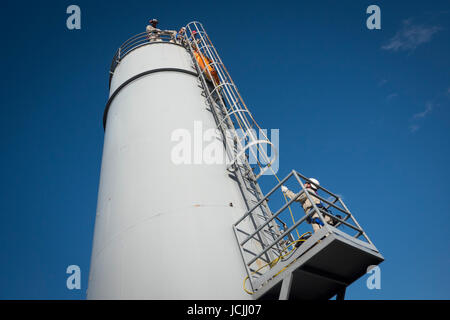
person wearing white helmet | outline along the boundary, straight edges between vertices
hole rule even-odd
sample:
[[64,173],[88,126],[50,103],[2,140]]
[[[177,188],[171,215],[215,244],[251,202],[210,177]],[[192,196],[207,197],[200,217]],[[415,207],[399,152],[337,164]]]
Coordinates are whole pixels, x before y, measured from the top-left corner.
[[[313,204],[310,201],[305,193],[301,194],[297,199],[298,194],[296,194],[283,185],[280,190],[290,199],[296,198],[295,201],[300,202],[306,214],[313,208]],[[317,206],[321,206],[321,201],[312,194],[316,194],[317,188],[320,184],[318,180],[314,178],[309,178],[304,185],[308,191],[312,200]],[[314,231],[315,232],[320,229],[323,224],[320,220],[319,216],[317,212],[312,215],[311,219],[308,219],[308,222],[312,224]],[[328,215],[323,215],[326,223],[333,224],[332,220]]]
[[146,29],[147,35],[148,33],[148,38],[150,42],[157,41],[162,41],[159,39],[159,35],[161,31],[161,30],[157,28],[158,20],[156,19],[151,19],[153,20],[149,20],[149,25],[147,25]]

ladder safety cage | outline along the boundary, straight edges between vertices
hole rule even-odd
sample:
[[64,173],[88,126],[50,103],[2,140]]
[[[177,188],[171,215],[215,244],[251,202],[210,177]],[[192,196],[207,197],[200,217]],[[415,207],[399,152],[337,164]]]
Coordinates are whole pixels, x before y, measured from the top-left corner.
[[[276,160],[277,152],[265,133],[255,121],[251,113],[245,104],[235,84],[206,32],[200,23],[195,21],[186,25],[186,31],[184,35],[184,43],[190,53],[206,98],[216,122],[217,129],[222,132],[224,146],[228,158],[227,169],[235,175],[243,193],[243,197],[248,209],[258,202],[262,204],[250,214],[241,225],[240,230],[242,234],[249,234],[263,223],[264,227],[258,235],[252,238],[247,247],[241,249],[241,254],[245,259],[256,256],[256,252],[265,247],[279,236],[278,224],[272,219],[266,223],[273,215],[266,201],[260,201],[263,194],[257,182],[258,178],[266,172]],[[277,243],[255,260],[254,265],[246,268],[256,274],[261,274],[258,270],[261,264],[267,264],[284,249]],[[247,153],[256,159],[256,166],[252,167],[249,162]],[[268,156],[266,149],[267,145],[272,146],[272,157]],[[262,136],[258,138],[256,134],[257,128]],[[253,171],[259,167],[258,175]],[[258,158],[257,151],[261,157],[262,163]]]
[[[185,41],[193,57],[197,52],[200,61],[193,59],[198,71],[200,77],[207,91],[207,98],[210,99],[214,94],[217,98],[215,102],[224,114],[229,123],[228,128],[222,128],[225,130],[239,128],[248,135],[248,144],[252,144],[249,148],[243,145],[242,141],[238,141],[236,148],[233,148],[233,142],[227,146],[232,150],[235,149],[230,156],[231,162],[229,167],[234,166],[238,161],[247,162],[243,159],[245,151],[249,151],[255,159],[258,159],[258,153],[262,161],[257,161],[256,165],[261,169],[255,177],[257,181],[276,160],[277,156],[276,148],[270,142],[266,134],[256,122],[247,107],[213,44],[201,23],[194,21],[186,25]],[[268,155],[265,149],[260,147],[261,144],[270,144],[272,152],[271,156]],[[258,139],[255,132],[257,128],[263,137]],[[219,125],[223,126],[227,121],[221,121]],[[203,69],[200,65],[204,65]]]
[[[305,252],[321,241],[314,235],[304,240],[299,238],[295,239],[293,232],[300,229],[312,229],[308,220],[317,213],[318,219],[324,224],[320,229],[320,234],[326,236],[331,233],[338,235],[378,254],[377,249],[339,196],[326,189],[318,184],[316,193],[310,193],[304,186],[305,182],[313,183],[306,177],[294,170],[293,170],[274,187],[257,203],[240,218],[233,226],[234,233],[239,247],[242,253],[246,251],[246,245],[252,240],[258,237],[265,227],[276,219],[278,221],[283,220],[280,217],[285,210],[293,205],[297,198],[304,194],[313,206],[305,213],[300,205],[296,216],[300,218],[288,227],[289,223],[282,221],[283,227],[280,234],[270,243],[263,244],[261,250],[252,256],[247,258],[243,254],[242,256],[251,288],[255,292],[273,278],[282,272],[277,269],[278,273],[270,272],[273,266],[283,255],[286,256],[286,249],[288,253],[302,248]],[[296,182],[296,186],[299,190],[294,197],[289,200],[268,219],[252,232],[244,234],[240,228],[240,226],[247,217],[255,210],[265,202],[269,201],[271,196],[275,196],[277,191],[284,185],[292,182]],[[269,262],[268,268],[264,271],[256,269],[258,273],[254,272],[255,266],[255,262],[269,251],[279,253],[272,264]],[[344,226],[357,232],[351,236],[343,230]],[[331,213],[331,208],[337,210],[343,217],[339,217]],[[318,205],[313,201],[313,197],[318,199],[323,203],[323,207]],[[292,247],[288,250],[291,245],[300,240],[302,244],[295,248]],[[325,217],[330,217],[333,222],[333,226],[326,222]],[[286,248],[283,251],[274,250],[274,247],[279,248]],[[289,257],[286,263],[289,267]],[[321,192],[325,197],[320,195]]]

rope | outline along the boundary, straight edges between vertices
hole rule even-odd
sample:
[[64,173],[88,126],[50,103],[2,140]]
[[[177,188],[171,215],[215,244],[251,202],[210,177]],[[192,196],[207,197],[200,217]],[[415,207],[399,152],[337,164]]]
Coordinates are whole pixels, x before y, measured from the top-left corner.
[[[272,268],[281,260],[285,257],[287,256],[297,249],[298,248],[293,248],[283,255],[281,255],[268,263],[262,266],[256,270],[251,273],[250,276],[251,276],[267,266],[271,266],[269,267]],[[307,240],[303,239],[302,239],[305,235],[310,234],[312,233],[308,231],[308,232],[305,233],[298,239],[290,243],[281,253],[282,253],[286,250],[291,246],[299,242],[304,242]],[[298,259],[297,258],[293,260],[293,261],[283,268],[272,277],[266,281],[269,281],[273,279],[280,274],[285,270],[294,262]],[[246,286],[246,282],[249,278],[248,274],[244,279],[243,284],[243,288],[245,292],[251,295],[255,293],[255,292],[247,290]]]

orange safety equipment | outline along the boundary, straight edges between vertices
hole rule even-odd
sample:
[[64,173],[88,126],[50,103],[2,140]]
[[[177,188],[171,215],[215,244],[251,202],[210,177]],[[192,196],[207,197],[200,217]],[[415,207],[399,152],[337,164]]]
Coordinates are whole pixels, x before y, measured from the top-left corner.
[[[217,72],[213,66],[212,65],[212,60],[207,57],[196,50],[194,50],[194,55],[201,69],[201,73],[202,71],[210,81],[214,81],[217,86],[220,82]],[[208,71],[205,71],[206,66],[208,69]],[[213,79],[210,79],[212,75]]]

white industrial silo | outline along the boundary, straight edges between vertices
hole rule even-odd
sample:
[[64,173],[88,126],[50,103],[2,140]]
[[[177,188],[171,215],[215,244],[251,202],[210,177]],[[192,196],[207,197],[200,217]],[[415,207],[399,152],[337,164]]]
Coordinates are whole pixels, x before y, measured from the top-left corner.
[[[88,292],[88,299],[247,299],[252,298],[242,289],[242,281],[247,274],[231,227],[247,210],[239,185],[227,169],[227,164],[175,164],[170,157],[177,142],[170,140],[175,130],[186,129],[193,134],[195,125],[201,123],[203,132],[218,126],[209,108],[192,57],[187,48],[179,43],[171,42],[162,34],[159,41],[150,42],[145,33],[129,40],[123,45],[113,61],[110,85],[110,97],[104,115],[105,134]],[[218,138],[214,143],[223,149],[223,142]]]

